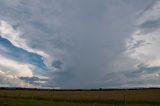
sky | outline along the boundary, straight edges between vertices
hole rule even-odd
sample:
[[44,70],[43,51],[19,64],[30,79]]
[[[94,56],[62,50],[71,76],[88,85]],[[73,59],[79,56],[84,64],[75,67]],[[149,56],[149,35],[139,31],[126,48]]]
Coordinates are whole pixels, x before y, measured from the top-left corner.
[[160,56],[159,52],[160,38],[160,0],[0,0],[0,86],[5,87],[28,87],[74,89],[79,88],[83,89],[100,88],[114,88],[137,87],[160,87]]

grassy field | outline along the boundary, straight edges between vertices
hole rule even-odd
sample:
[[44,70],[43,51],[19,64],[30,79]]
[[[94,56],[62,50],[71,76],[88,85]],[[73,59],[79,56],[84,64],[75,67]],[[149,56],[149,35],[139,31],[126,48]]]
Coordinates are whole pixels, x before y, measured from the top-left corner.
[[145,90],[128,90],[100,91],[49,91],[31,90],[0,90],[0,106],[160,106],[160,89],[147,89]]

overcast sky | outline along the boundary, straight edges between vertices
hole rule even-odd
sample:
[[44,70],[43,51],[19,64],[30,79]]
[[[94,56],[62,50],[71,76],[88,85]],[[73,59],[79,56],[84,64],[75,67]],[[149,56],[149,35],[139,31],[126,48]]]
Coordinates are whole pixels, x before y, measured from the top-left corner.
[[160,0],[0,0],[0,86],[8,87],[33,87],[56,88],[120,88],[127,87],[160,87],[160,39]]

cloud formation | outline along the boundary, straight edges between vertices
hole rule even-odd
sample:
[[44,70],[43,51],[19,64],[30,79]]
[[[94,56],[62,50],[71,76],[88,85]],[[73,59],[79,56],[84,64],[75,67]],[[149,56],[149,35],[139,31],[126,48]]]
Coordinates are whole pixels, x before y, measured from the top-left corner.
[[[41,57],[43,61],[37,61],[37,64],[33,64],[32,59],[26,62],[25,65],[30,64],[35,67],[39,67],[43,66],[43,75],[38,73],[37,68],[35,69],[37,73],[29,76],[21,76],[19,80],[34,80],[40,79],[33,76],[35,75],[44,76],[48,78],[41,86],[48,87],[75,88],[88,88],[111,87],[118,87],[151,86],[155,86],[159,85],[159,56],[158,51],[159,39],[158,35],[159,31],[159,1],[147,0],[118,0],[103,0],[99,1],[95,0],[51,0],[29,0],[25,1],[19,0],[1,0],[0,3],[0,14],[0,33],[2,37],[10,41],[16,48],[20,48],[33,55]],[[6,54],[7,50],[6,47],[0,45],[1,54]],[[24,59],[28,58],[25,54]],[[32,85],[35,81],[31,81]],[[15,59],[14,61],[19,61]]]
[[0,77],[1,75],[0,82],[1,82],[0,85],[3,86],[9,86],[14,85],[12,86],[28,87],[34,87],[31,85],[26,83],[26,82],[19,80],[18,76],[19,77],[21,76],[25,77],[28,76],[26,77],[31,77],[33,74],[33,68],[35,68],[31,65],[27,64],[22,64],[12,60],[5,58],[1,56],[0,57],[1,58],[0,65]]

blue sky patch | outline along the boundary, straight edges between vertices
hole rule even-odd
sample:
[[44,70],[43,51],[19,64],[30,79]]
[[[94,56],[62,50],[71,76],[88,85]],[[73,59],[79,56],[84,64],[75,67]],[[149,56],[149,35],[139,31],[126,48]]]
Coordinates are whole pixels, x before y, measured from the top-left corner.
[[43,62],[43,57],[35,53],[32,53],[25,50],[21,48],[16,47],[8,40],[4,38],[0,37],[0,46],[2,46],[8,50],[6,51],[4,51],[0,49],[0,53],[1,52],[6,56],[10,58],[19,62],[32,64],[32,65],[36,66],[39,71],[43,71],[47,70],[47,68]]

